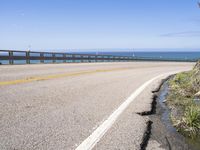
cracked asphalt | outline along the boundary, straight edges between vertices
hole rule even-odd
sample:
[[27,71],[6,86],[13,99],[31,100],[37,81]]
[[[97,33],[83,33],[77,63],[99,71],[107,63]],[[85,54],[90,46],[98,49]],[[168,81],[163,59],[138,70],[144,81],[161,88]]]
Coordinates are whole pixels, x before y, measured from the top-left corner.
[[[167,62],[122,62],[118,63],[91,63],[69,64],[18,65],[8,66],[10,65],[0,66],[0,150],[18,150],[36,149],[41,150],[70,149],[74,149],[83,141],[128,97],[145,82],[161,74],[173,71],[184,71],[192,68],[193,63]],[[119,118],[113,126],[101,139],[94,149],[140,149],[140,145],[146,128],[146,119],[136,113],[141,110],[145,111],[147,103],[143,103],[137,98]],[[138,97],[146,98],[145,92]],[[1,84],[9,81],[10,84]],[[28,82],[20,82],[28,79]],[[39,80],[30,80],[36,78]]]

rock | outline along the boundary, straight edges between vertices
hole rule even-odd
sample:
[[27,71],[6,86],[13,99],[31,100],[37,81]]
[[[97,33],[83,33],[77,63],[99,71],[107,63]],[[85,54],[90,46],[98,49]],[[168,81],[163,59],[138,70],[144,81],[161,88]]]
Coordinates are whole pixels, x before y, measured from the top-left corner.
[[163,100],[163,103],[166,103],[167,101],[167,99]]
[[198,92],[193,96],[200,98],[200,91]]

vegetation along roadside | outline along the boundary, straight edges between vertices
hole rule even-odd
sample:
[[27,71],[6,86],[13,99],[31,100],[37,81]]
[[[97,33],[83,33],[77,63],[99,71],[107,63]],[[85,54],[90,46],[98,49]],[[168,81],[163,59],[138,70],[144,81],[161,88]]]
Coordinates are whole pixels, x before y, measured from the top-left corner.
[[171,115],[170,116],[173,124],[177,129],[180,132],[185,136],[186,136],[192,139],[199,139],[200,135],[200,62],[199,60],[192,70],[187,72],[179,73],[172,77],[169,81],[169,92],[167,98],[167,104],[171,111]]

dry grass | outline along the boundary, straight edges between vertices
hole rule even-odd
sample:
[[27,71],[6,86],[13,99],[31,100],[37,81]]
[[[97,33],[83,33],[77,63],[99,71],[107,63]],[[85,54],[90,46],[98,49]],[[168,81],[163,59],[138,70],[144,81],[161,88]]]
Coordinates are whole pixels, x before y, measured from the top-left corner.
[[191,137],[195,137],[200,135],[200,105],[195,104],[194,100],[195,98],[194,94],[195,95],[200,89],[200,83],[199,85],[200,77],[200,63],[199,61],[192,71],[180,73],[174,76],[169,82],[170,90],[169,94],[167,98],[168,99],[167,104],[171,107],[176,108],[177,112],[180,114],[176,116],[173,114],[171,114],[172,121],[179,131],[182,131]]

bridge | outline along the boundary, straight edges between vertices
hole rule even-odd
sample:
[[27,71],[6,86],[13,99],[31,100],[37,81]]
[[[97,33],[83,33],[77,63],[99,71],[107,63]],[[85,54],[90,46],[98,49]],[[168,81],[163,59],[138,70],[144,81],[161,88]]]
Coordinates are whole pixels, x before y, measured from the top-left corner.
[[[1,150],[14,149],[75,149],[79,150],[90,149],[144,149],[150,122],[147,115],[152,113],[153,92],[160,85],[161,80],[174,73],[191,69],[194,64],[189,62],[151,62],[136,61],[132,62],[119,62],[97,63],[71,63],[51,64],[13,65],[0,65],[0,148]],[[14,59],[24,59],[24,56],[18,56],[11,58]],[[4,56],[5,60],[13,54],[9,56]],[[54,59],[56,63],[58,56]]]

